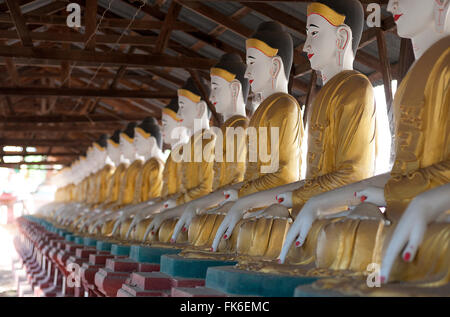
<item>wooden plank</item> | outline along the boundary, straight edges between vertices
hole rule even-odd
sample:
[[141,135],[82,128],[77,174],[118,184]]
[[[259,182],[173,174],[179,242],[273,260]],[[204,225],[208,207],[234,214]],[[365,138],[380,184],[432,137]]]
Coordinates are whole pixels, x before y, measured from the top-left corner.
[[162,27],[159,34],[155,47],[154,52],[157,53],[163,53],[167,46],[170,35],[172,29],[171,25],[175,22],[180,12],[182,7],[178,2],[172,1]]
[[6,157],[13,156],[43,156],[62,157],[76,157],[82,154],[80,153],[61,153],[63,152],[52,153],[48,154],[48,152],[25,152],[27,153],[19,152],[7,152],[0,154],[0,156],[8,156]]
[[19,73],[18,75],[17,69],[12,58],[5,58],[6,67],[10,77],[11,81],[14,86],[20,86]]
[[88,124],[78,125],[68,124],[55,126],[47,125],[41,125],[30,123],[16,123],[18,124],[10,125],[11,124],[0,126],[0,131],[11,132],[23,131],[30,132],[41,133],[56,132],[60,133],[65,132],[74,132],[85,131],[97,133],[106,133],[114,131],[116,129],[124,127],[122,124],[116,124],[102,125],[94,124],[96,125]]
[[412,45],[412,41],[410,39],[402,38],[401,41],[400,51],[399,62],[398,75],[397,73],[398,81],[398,86],[406,75],[409,70],[411,66],[414,62],[415,58]]
[[6,0],[10,13],[11,17],[14,22],[15,27],[23,46],[30,47],[34,46],[33,45],[32,40],[29,34],[29,31],[25,23],[25,20],[22,14],[21,9],[18,2],[15,0]]
[[143,99],[169,99],[177,97],[177,94],[173,92],[163,92],[127,90],[101,89],[77,88],[62,88],[28,87],[26,89],[13,87],[0,87],[0,95],[9,96],[30,96],[35,97],[54,96],[77,97],[93,97],[116,98]]
[[27,139],[5,138],[0,138],[0,144],[5,145],[19,146],[23,145],[30,146],[65,146],[77,148],[91,144],[92,142],[88,140],[78,139],[79,140],[65,139]]
[[158,54],[147,55],[141,54],[128,54],[112,52],[102,53],[79,50],[68,50],[41,48],[36,47],[32,48],[26,47],[0,46],[0,56],[7,57],[21,57],[25,58],[62,61],[63,60],[81,62],[90,62],[100,64],[104,63],[105,65],[109,64],[146,67],[153,66],[167,67],[184,68],[209,69],[218,62],[216,60],[203,58],[181,57],[177,57]]
[[25,123],[23,122],[32,123],[105,123],[123,123],[142,120],[145,117],[141,115],[122,115],[120,120],[110,115],[104,115],[94,114],[89,116],[71,115],[57,115],[35,116],[37,115],[29,116],[25,116],[15,115],[7,117],[7,122],[12,124],[15,123]]
[[96,41],[95,34],[96,29],[97,13],[98,5],[97,0],[86,0],[85,13],[86,20],[85,23],[85,49],[88,50],[95,50]]
[[[125,28],[130,25],[129,29],[134,30],[143,30],[162,29],[163,21],[135,20],[130,24],[131,20],[116,18],[104,18],[100,26],[100,29],[111,28]],[[26,25],[44,25],[67,26],[66,16],[50,16],[30,14],[26,14],[24,16]],[[184,22],[175,21],[171,26],[172,30],[178,30],[188,32],[197,30],[196,28]],[[13,21],[9,15],[3,14],[0,17],[0,23],[13,23]],[[86,19],[82,16],[81,23],[82,25],[86,25]],[[97,24],[101,21],[97,18],[96,23]]]

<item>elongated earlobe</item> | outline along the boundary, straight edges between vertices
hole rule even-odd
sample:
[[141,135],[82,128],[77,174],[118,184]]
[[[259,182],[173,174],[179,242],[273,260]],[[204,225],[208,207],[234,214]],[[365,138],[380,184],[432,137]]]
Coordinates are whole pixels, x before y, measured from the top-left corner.
[[348,49],[351,48],[351,30],[348,26],[344,25],[343,26],[339,26],[336,32],[337,32],[337,37],[336,44],[337,48],[336,61],[338,65],[339,66],[343,66],[344,62],[345,55]]
[[450,27],[450,0],[437,0],[435,1],[434,2],[434,16],[435,28],[438,33],[444,33],[449,31]]
[[197,103],[197,118],[202,118],[206,111],[207,107],[206,103],[204,102],[206,101],[199,101],[201,102]]

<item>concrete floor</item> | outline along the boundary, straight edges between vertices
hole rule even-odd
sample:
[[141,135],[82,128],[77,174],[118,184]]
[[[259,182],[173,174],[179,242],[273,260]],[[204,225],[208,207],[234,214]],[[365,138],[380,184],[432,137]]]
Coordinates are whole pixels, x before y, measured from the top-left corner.
[[15,252],[13,244],[13,238],[15,230],[15,225],[0,225],[0,297],[8,297],[17,296],[14,284],[13,275],[11,269],[11,262]]

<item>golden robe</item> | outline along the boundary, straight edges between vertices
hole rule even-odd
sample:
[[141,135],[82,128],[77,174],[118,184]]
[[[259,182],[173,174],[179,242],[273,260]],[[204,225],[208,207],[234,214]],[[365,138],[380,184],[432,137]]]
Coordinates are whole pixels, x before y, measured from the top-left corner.
[[[215,135],[211,130],[203,129],[191,136],[189,143],[183,147],[183,153],[181,191],[176,200],[177,206],[210,193],[212,189],[214,167],[214,157]],[[158,240],[161,242],[169,242],[178,219],[170,219],[163,222],[158,231]],[[177,241],[181,242],[187,240],[187,234],[183,233],[178,236]]]
[[[243,184],[238,193],[240,197],[297,181],[300,173],[301,159],[300,151],[303,134],[303,121],[299,105],[295,98],[285,93],[275,93],[264,100],[252,116],[247,130],[248,140],[247,165]],[[258,250],[256,254],[251,252],[251,255],[262,255],[275,249],[281,241],[279,236],[284,237],[288,228],[288,224],[286,220],[271,218],[273,219],[242,220],[237,224],[230,238],[226,240],[222,239],[218,247],[218,253],[199,254],[188,250],[183,254],[189,257],[199,257],[228,258],[236,252],[241,255],[246,255],[250,254],[249,250]],[[211,246],[218,228],[225,216],[216,213],[212,217],[201,216],[200,220],[205,222],[204,226],[214,227],[213,235],[203,237],[201,241],[206,241]],[[278,166],[272,162],[262,162],[261,146],[264,152],[264,145],[267,145],[267,156],[278,157]],[[272,149],[271,128],[278,128],[278,139],[275,143],[275,148]],[[230,202],[221,208],[226,213],[234,203]],[[262,243],[266,246],[264,252],[258,245]],[[273,169],[264,171],[263,167],[274,167]],[[256,131],[256,139],[251,135]],[[255,151],[258,156],[254,157]],[[274,240],[270,240],[271,235]]]
[[109,180],[112,176],[114,172],[114,168],[111,164],[106,164],[100,171],[97,177],[97,185],[96,183],[97,188],[96,195],[97,193],[96,201],[96,205],[103,203],[107,198],[108,191],[108,182]]
[[[396,93],[393,105],[396,128],[396,160],[389,180],[384,188],[387,205],[386,214],[394,222],[398,220],[408,204],[416,195],[443,184],[450,182],[450,127],[449,123],[450,103],[450,37],[446,37],[429,48],[420,59],[416,62],[403,80]],[[335,222],[323,228],[318,241],[317,263],[319,267],[328,267],[334,269],[346,269],[364,271],[369,263],[381,263],[384,251],[396,226],[384,226],[383,222],[345,219],[344,221]],[[405,263],[399,258],[394,265],[390,279],[406,281],[427,281],[426,286],[438,286],[450,282],[450,225],[446,223],[433,223],[429,225],[422,243],[412,264]]]
[[112,205],[118,200],[119,196],[120,185],[126,171],[128,164],[122,163],[120,163],[116,168],[114,172],[110,178],[109,177],[107,188],[107,197],[105,201],[101,206],[103,209],[108,208],[108,206]]
[[[222,155],[221,159],[216,159],[214,165],[214,174],[213,191],[216,191],[223,187],[237,183],[243,182],[246,164],[246,157],[247,149],[245,132],[248,125],[248,118],[238,115],[230,118],[222,125],[221,129],[223,137],[222,144]],[[215,214],[204,214],[195,217],[192,221],[188,231],[188,240],[190,245],[195,247],[204,246],[210,247],[212,243],[217,230],[225,215],[213,213]],[[229,153],[231,160],[227,160],[227,143],[231,151],[231,141],[233,146],[233,156]],[[235,128],[236,133],[233,137],[230,133],[227,137],[227,128]],[[242,128],[242,133],[238,133],[238,128]],[[218,138],[215,142],[221,142]]]
[[[294,216],[308,199],[323,192],[373,176],[375,161],[375,110],[373,88],[367,77],[357,71],[343,71],[331,79],[318,93],[308,114],[308,140],[307,171],[305,184],[293,192]],[[290,221],[287,217],[283,219],[270,219],[249,220],[240,229],[241,233],[238,239],[238,252],[245,255],[258,256],[274,259],[279,255],[286,235],[290,225]],[[316,233],[313,227],[307,242],[315,242]],[[276,205],[269,207],[268,211],[287,208]],[[251,232],[259,232],[260,238],[256,239],[252,238]],[[308,256],[313,256],[312,252],[308,252]],[[303,251],[302,262],[305,255]],[[283,214],[288,214],[287,209]]]
[[[160,196],[162,187],[162,178],[164,163],[159,159],[153,157],[146,161],[143,166],[136,179],[136,182],[134,195],[133,204],[137,204],[154,199]],[[124,239],[132,221],[130,218],[129,220],[121,224],[120,229],[120,237]]]

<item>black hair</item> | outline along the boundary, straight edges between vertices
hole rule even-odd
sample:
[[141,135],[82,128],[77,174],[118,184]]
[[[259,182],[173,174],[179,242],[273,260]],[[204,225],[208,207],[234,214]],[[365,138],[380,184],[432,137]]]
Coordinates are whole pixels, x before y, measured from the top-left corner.
[[[191,77],[189,77],[184,84],[181,89],[184,89],[189,91],[199,96],[201,96],[201,94],[197,86]],[[203,85],[205,89],[206,97],[208,97],[210,93],[210,89],[208,85]],[[207,116],[209,120],[211,116],[211,110],[210,112],[209,107],[207,107]]]
[[120,133],[123,131],[119,130],[116,130],[110,138],[114,143],[119,144],[120,142]]
[[321,3],[327,6],[335,11],[340,14],[345,15],[344,24],[348,26],[352,31],[352,36],[353,40],[352,45],[353,52],[355,56],[358,49],[362,34],[365,20],[364,15],[364,10],[362,4],[357,0],[318,0],[317,2]]
[[152,117],[147,117],[138,125],[136,126],[142,129],[153,137],[154,137],[156,141],[159,148],[161,149],[162,147],[162,139],[161,134],[160,127],[158,124],[156,119]]
[[100,147],[105,148],[106,148],[107,145],[108,135],[104,134],[102,134],[96,142]]
[[278,49],[277,55],[282,59],[285,72],[286,78],[289,79],[291,69],[293,61],[293,56],[294,50],[292,38],[288,32],[284,31],[282,26],[278,23],[273,21],[264,22],[259,25],[257,30],[252,37],[261,41],[273,48]]
[[214,67],[223,69],[235,75],[237,80],[241,83],[244,102],[246,104],[247,100],[250,87],[248,79],[244,78],[245,73],[246,69],[246,64],[242,60],[239,54],[233,53],[227,53],[221,56],[219,61]]
[[129,137],[132,139],[133,139],[135,134],[135,130],[134,130],[137,125],[137,123],[135,122],[129,122],[127,126],[123,132],[124,133]]

